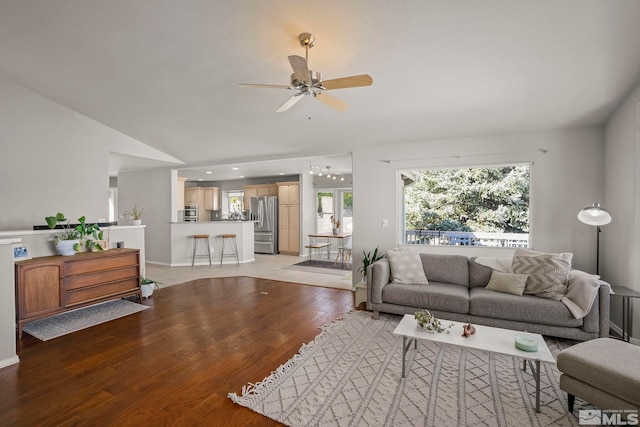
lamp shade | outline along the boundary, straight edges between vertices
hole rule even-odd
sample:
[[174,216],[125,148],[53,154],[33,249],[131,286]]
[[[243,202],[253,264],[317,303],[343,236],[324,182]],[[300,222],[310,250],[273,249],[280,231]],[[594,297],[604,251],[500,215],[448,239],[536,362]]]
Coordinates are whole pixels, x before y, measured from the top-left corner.
[[594,203],[593,205],[585,208],[579,211],[578,215],[578,219],[583,223],[594,226],[598,226],[605,225],[610,223],[612,219],[611,215],[607,209],[601,207],[599,203]]

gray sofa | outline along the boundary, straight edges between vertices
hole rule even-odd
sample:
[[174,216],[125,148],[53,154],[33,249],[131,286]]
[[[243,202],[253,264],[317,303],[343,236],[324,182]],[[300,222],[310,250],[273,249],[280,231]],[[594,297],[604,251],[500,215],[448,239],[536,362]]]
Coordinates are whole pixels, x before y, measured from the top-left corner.
[[609,286],[600,286],[592,308],[584,318],[576,319],[562,302],[531,295],[515,295],[484,289],[491,277],[492,269],[476,262],[474,258],[458,255],[419,254],[429,283],[429,285],[402,284],[390,282],[390,263],[385,257],[368,267],[367,276],[367,309],[373,311],[374,318],[378,318],[380,312],[399,314],[412,314],[425,307],[438,318],[504,328],[584,341],[609,335],[609,313],[610,291]]

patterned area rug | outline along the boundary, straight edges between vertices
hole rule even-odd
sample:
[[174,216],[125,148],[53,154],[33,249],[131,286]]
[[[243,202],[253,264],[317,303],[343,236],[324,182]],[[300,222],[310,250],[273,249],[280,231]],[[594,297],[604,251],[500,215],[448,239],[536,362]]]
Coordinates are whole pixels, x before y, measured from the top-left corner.
[[23,331],[41,340],[45,341],[102,323],[106,322],[138,312],[151,307],[120,299],[97,304],[63,313],[42,319],[30,322],[24,325]]
[[[381,316],[381,320],[373,320],[369,312],[355,311],[328,326],[310,343],[302,346],[299,353],[261,382],[243,387],[241,396],[230,392],[229,399],[267,417],[289,426],[556,426],[577,426],[577,418],[567,410],[566,395],[558,387],[559,373],[554,365],[542,363],[541,386],[541,413],[535,413],[535,383],[530,371],[522,372],[520,361],[514,358],[421,341],[416,352],[410,349],[407,379],[401,379],[402,339],[391,334],[402,317],[398,316]],[[554,355],[562,349],[572,345],[572,341],[549,339],[548,344]],[[576,399],[576,414],[582,402]]]

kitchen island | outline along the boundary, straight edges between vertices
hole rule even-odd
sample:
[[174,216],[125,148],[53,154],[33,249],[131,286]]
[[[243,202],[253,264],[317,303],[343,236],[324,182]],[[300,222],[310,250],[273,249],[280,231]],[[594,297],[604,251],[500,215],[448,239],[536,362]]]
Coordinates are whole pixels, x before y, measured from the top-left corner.
[[[208,234],[211,250],[213,266],[219,265],[222,246],[221,234],[236,234],[239,263],[254,262],[254,221],[243,220],[233,221],[221,221],[183,222],[171,222],[171,266],[191,266],[192,260],[194,240],[192,236],[196,234]],[[236,264],[235,258],[225,256],[223,264]],[[208,265],[208,259],[202,258],[196,258],[196,265]],[[225,253],[233,252],[232,243],[228,240],[225,249]],[[201,243],[198,249],[198,254],[204,254],[204,247]]]

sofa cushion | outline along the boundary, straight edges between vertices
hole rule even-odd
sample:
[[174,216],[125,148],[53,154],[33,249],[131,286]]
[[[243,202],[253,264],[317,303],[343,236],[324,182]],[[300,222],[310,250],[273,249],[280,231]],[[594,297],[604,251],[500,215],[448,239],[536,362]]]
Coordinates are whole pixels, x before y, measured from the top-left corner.
[[569,310],[562,302],[530,295],[519,296],[492,291],[485,288],[474,288],[470,290],[469,313],[473,315],[501,319],[542,324],[547,325],[567,327],[580,327],[583,323],[583,319],[575,319]]
[[538,252],[525,249],[517,249],[514,255],[512,265],[512,272],[516,273],[529,275],[524,293],[550,299],[559,300],[566,294],[568,276],[571,269],[571,260],[573,255],[570,253],[555,254]]
[[524,293],[528,275],[524,274],[510,273],[505,273],[495,270],[492,272],[491,279],[485,288],[498,292],[507,293],[520,296]]
[[468,257],[459,255],[445,255],[421,253],[420,255],[426,276],[429,282],[435,282],[448,283],[462,286],[469,287],[469,266]]
[[477,257],[471,257],[468,262],[469,268],[469,288],[478,287],[485,287],[490,281],[493,270],[492,268],[483,265],[476,262]]
[[460,286],[453,286],[449,284],[434,282],[430,282],[428,286],[418,286],[407,284],[392,283],[384,287],[382,291],[382,300],[386,303],[395,304],[399,305],[466,314],[469,309],[469,292],[467,288]]
[[402,284],[429,284],[421,261],[420,254],[412,250],[390,250],[385,252],[390,264],[392,282]]

